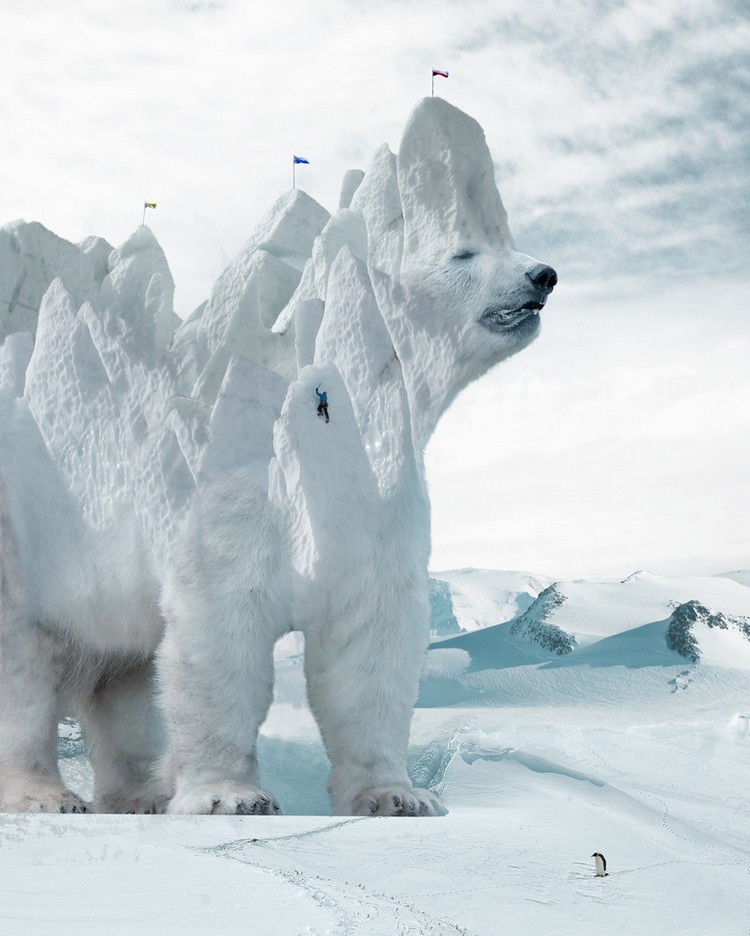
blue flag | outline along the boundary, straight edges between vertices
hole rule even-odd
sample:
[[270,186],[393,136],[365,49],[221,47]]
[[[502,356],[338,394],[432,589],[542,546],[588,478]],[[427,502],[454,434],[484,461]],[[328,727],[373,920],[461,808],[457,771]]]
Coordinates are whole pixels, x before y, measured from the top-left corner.
[[293,156],[293,160],[294,164],[309,164],[309,160],[305,159],[307,158],[300,157],[296,156]]

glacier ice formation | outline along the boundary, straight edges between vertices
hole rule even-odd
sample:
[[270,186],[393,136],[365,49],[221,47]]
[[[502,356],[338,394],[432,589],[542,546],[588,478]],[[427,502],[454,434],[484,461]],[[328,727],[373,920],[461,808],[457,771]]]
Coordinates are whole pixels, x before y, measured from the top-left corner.
[[[445,811],[431,791],[411,789],[405,765],[409,728],[428,631],[429,506],[421,453],[440,416],[463,387],[537,337],[540,311],[557,280],[553,269],[515,251],[482,130],[474,120],[440,99],[425,99],[412,112],[397,156],[383,145],[364,172],[346,174],[339,211],[332,216],[300,190],[279,198],[200,307],[182,323],[173,312],[173,283],[163,251],[145,226],[115,250],[98,237],[72,246],[36,224],[14,223],[0,230],[0,515],[0,804],[4,810],[76,811],[89,808],[61,783],[54,746],[58,716],[74,712],[80,717],[96,775],[94,808],[103,812],[274,813],[279,805],[260,785],[254,746],[272,696],[274,643],[285,631],[304,631],[307,693],[332,765],[329,788],[335,814],[432,815]],[[330,425],[317,418],[315,387],[322,384],[331,403]]]

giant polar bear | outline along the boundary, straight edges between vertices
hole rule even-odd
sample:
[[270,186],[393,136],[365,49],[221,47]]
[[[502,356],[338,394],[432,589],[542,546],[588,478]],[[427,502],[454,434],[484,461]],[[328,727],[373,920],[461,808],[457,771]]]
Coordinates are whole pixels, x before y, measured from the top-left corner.
[[[94,807],[101,811],[266,814],[280,811],[274,797],[262,789],[256,763],[256,739],[272,699],[274,642],[292,629],[304,632],[308,697],[332,765],[329,788],[334,814],[437,815],[446,811],[430,790],[412,789],[406,769],[409,727],[428,635],[429,507],[421,452],[442,413],[465,385],[529,344],[539,332],[539,312],[556,282],[555,270],[514,250],[482,131],[474,120],[439,99],[425,99],[411,115],[397,158],[381,147],[363,178],[349,175],[344,207],[322,227],[302,276],[292,274],[294,243],[304,225],[290,210],[271,235],[258,234],[245,259],[225,274],[210,300],[179,330],[169,352],[158,346],[171,316],[164,273],[143,275],[139,252],[155,250],[146,228],[111,256],[98,298],[80,304],[57,280],[46,293],[23,398],[0,397],[0,804],[5,811],[80,811],[88,807],[60,781],[55,748],[57,719],[69,711],[80,717],[96,774]],[[330,425],[315,417],[315,388],[322,383],[332,404]],[[67,368],[65,401],[58,403],[51,373]],[[128,331],[133,313],[123,297],[139,295],[141,322]],[[140,358],[133,337],[145,328],[153,345]],[[176,404],[180,382],[194,386]],[[289,204],[313,211],[297,193]]]

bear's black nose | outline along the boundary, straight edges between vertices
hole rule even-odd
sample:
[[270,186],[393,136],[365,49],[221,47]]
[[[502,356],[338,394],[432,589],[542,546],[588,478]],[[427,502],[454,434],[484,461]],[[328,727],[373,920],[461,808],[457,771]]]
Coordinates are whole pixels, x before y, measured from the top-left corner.
[[548,292],[552,291],[558,280],[557,274],[555,270],[548,265],[539,264],[525,274],[535,286]]

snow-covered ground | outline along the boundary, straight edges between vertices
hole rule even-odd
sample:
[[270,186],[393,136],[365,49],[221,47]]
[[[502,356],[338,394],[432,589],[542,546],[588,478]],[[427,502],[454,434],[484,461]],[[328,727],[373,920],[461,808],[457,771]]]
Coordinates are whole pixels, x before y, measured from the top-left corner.
[[[665,647],[666,618],[689,597],[740,622],[750,613],[750,592],[741,575],[674,580],[641,573],[620,583],[557,582],[557,593],[566,597],[547,618],[580,637],[599,621],[598,638],[561,656],[536,644],[526,631],[511,636],[489,608],[513,606],[513,588],[523,592],[530,576],[470,571],[441,574],[479,629],[433,643],[425,669],[431,690],[414,715],[411,754],[412,778],[436,787],[451,813],[440,819],[341,819],[328,816],[325,755],[304,698],[299,641],[290,636],[277,648],[277,697],[260,741],[263,782],[278,795],[286,817],[0,816],[0,931],[4,936],[186,934],[412,934],[594,933],[711,934],[746,936],[750,930],[750,813],[747,808],[748,760],[750,756],[750,669],[746,655],[720,653],[721,645],[742,649],[732,628],[694,626],[700,658],[696,663]],[[75,725],[62,725],[60,747],[66,780],[83,794],[90,788],[90,775]],[[609,875],[595,878],[593,851],[606,855]],[[465,596],[481,581],[481,600],[472,610]],[[506,658],[489,666],[491,644]]]

